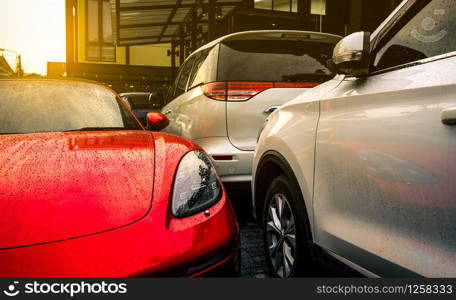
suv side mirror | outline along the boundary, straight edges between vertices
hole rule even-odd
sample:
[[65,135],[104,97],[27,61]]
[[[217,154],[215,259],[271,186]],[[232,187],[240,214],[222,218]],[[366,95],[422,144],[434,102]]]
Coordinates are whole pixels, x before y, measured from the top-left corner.
[[166,115],[163,114],[159,112],[151,112],[147,114],[147,124],[146,128],[147,130],[156,131],[160,131],[167,127],[169,124],[169,120]]
[[367,75],[369,71],[370,57],[370,32],[356,32],[342,39],[335,47],[332,59],[328,60],[328,66],[334,73],[355,76]]

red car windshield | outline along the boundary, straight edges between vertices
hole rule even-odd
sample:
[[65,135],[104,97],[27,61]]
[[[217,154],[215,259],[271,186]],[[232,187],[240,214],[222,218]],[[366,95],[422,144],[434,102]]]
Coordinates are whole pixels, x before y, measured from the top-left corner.
[[0,134],[31,133],[43,132],[76,131],[111,130],[142,130],[140,125],[127,109],[120,103],[115,94],[108,89],[97,85],[80,82],[64,81],[20,80],[0,81]]

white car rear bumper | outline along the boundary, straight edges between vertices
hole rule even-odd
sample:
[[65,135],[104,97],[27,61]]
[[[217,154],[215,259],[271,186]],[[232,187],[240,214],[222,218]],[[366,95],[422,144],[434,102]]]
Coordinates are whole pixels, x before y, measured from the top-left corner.
[[238,149],[232,145],[227,137],[209,137],[211,138],[206,138],[194,140],[194,142],[200,145],[208,154],[212,159],[219,175],[223,182],[251,182],[252,176],[252,163],[254,151],[243,151]]

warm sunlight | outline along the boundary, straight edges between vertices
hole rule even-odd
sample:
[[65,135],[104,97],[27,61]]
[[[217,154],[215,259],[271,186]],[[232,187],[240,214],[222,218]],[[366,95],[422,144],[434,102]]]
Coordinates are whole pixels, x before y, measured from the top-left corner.
[[65,62],[65,0],[0,0],[0,48],[10,49],[15,51],[22,55],[23,66],[26,73],[35,73],[46,74],[46,63],[49,61],[56,61]]

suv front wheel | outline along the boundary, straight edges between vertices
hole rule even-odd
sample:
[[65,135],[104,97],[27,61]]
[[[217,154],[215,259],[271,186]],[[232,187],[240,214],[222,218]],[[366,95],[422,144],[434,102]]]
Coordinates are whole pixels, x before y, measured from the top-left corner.
[[311,275],[313,267],[309,242],[310,238],[307,228],[308,224],[305,209],[304,202],[300,193],[299,187],[295,186],[287,177],[282,175],[274,179],[266,194],[265,205],[263,212],[263,222],[264,244],[265,254],[270,267],[276,276],[283,278],[305,276]]

